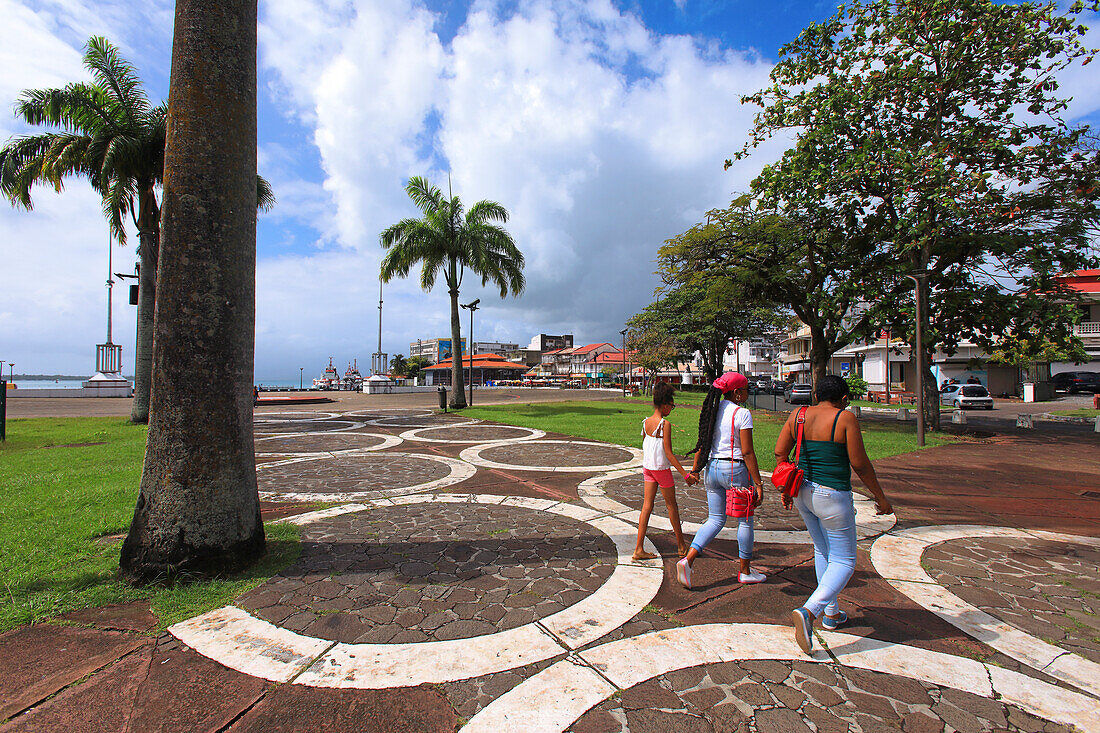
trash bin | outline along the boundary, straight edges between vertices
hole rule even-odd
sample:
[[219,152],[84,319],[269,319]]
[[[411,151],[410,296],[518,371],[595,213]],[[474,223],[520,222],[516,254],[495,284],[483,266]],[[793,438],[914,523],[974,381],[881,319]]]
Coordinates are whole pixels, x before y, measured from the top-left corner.
[[447,405],[447,391],[444,386],[440,386],[437,391],[438,395],[439,403],[439,408],[446,411]]

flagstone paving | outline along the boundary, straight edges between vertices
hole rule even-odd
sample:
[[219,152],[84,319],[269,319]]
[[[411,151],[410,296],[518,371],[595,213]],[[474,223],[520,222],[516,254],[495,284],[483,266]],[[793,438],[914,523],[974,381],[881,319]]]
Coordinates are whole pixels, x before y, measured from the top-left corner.
[[562,610],[594,592],[610,575],[617,555],[612,540],[584,524],[566,517],[507,506],[477,507],[477,512],[459,511],[452,505],[417,505],[412,512],[408,506],[385,507],[311,523],[303,529],[303,553],[294,565],[239,599],[238,605],[275,624],[311,636],[343,642],[403,643],[471,637],[520,626]]
[[960,598],[1004,621],[1037,637],[1096,662],[1100,662],[1100,548],[1064,542],[1037,540],[1026,543],[974,537],[952,540],[932,546],[924,552],[923,562],[930,575]]
[[672,671],[632,687],[591,709],[567,730],[577,733],[620,733],[663,730],[690,733],[784,733],[902,731],[909,733],[1004,731],[1061,733],[1071,728],[1048,722],[1014,706],[981,696],[904,677],[826,664],[766,660],[722,663]]
[[[1061,462],[1085,467],[1060,478],[1067,486],[1100,484],[1100,473],[1078,459],[1095,448],[1077,440],[948,446],[875,463],[900,515],[898,525],[860,513],[860,563],[843,600],[852,617],[849,628],[822,634],[812,658],[795,647],[784,618],[813,588],[812,555],[797,514],[784,512],[770,493],[756,518],[761,541],[754,564],[770,574],[762,586],[736,583],[736,543],[719,537],[696,563],[696,590],[686,591],[674,580],[675,545],[657,520],[649,533],[664,562],[630,563],[634,537],[631,515],[641,507],[638,450],[416,410],[269,413],[256,423],[259,475],[266,516],[300,523],[303,553],[294,565],[238,599],[224,616],[246,632],[228,657],[180,632],[155,634],[152,615],[135,605],[70,614],[73,626],[35,625],[0,636],[0,700],[8,701],[0,731],[64,730],[315,731],[562,731],[905,731],[1100,731],[1100,700],[1075,670],[1047,673],[1026,654],[1004,655],[906,596],[905,568],[866,554],[877,534],[902,542],[906,532],[945,522],[1051,528],[1087,534],[1100,532],[1100,504],[1068,489],[1050,492],[1057,504],[1033,511],[1043,481]],[[990,613],[1039,645],[1042,639],[1097,662],[1098,544],[1016,531],[1012,539],[984,536],[926,540],[911,557],[931,574],[922,581]],[[691,526],[706,519],[704,492],[677,485],[681,516]],[[283,678],[241,671],[261,657],[293,669]],[[997,476],[983,485],[987,465]]]

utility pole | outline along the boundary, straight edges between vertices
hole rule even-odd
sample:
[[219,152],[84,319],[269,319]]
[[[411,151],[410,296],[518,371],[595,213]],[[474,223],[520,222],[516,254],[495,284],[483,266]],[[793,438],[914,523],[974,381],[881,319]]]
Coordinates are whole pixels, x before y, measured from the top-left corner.
[[627,378],[628,378],[626,357],[625,336],[628,330],[629,329],[623,329],[620,333],[622,340],[622,353],[623,375],[622,373],[623,381],[623,393],[625,398],[627,391]]
[[461,307],[470,311],[470,348],[468,349],[470,361],[470,367],[468,380],[469,384],[468,391],[469,391],[468,406],[472,406],[473,386],[473,361],[475,345],[474,336],[474,313],[478,308],[481,299],[476,299],[470,303],[461,305]]

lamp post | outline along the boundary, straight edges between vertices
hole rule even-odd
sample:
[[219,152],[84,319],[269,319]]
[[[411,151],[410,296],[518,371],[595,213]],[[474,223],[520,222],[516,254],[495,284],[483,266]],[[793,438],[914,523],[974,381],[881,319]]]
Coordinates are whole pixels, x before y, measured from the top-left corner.
[[623,329],[620,333],[622,340],[622,352],[623,374],[623,393],[625,398],[627,392],[627,366],[626,359],[625,336],[628,330],[629,329]]
[[917,383],[917,428],[918,446],[925,447],[924,387],[925,365],[925,354],[923,349],[921,325],[923,285],[929,273],[925,270],[904,276],[915,283],[915,346],[917,353],[916,361],[918,374]]
[[303,391],[304,383],[304,367],[300,367],[300,386],[299,391]]
[[470,358],[469,389],[468,406],[472,406],[473,384],[473,359],[475,346],[474,337],[474,313],[478,308],[481,299],[476,299],[470,303],[461,305],[461,307],[470,311],[470,347],[469,352]]
[[[9,381],[13,383],[14,379],[13,374],[14,363],[9,361]],[[2,379],[2,373],[0,373],[0,379]]]

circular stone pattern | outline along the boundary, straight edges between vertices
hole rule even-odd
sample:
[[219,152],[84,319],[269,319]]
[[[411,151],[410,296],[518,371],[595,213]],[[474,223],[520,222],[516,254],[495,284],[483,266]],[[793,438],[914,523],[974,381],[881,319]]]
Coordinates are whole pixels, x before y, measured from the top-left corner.
[[[473,474],[473,468],[454,460],[433,456],[402,453],[363,452],[313,455],[285,460],[261,466],[257,475],[259,488],[265,498],[284,498],[318,500],[357,500],[415,490],[419,487],[424,490],[461,481]],[[470,470],[457,471],[456,465]]]
[[616,562],[614,542],[589,525],[558,515],[505,506],[484,506],[474,515],[446,505],[421,504],[380,508],[326,519],[303,528],[303,552],[297,563],[238,600],[238,604],[260,618],[305,635],[349,643],[400,643],[465,638],[517,627],[558,612],[591,594],[608,578]]
[[254,427],[255,433],[260,435],[336,431],[344,431],[362,427],[364,423],[347,420],[340,420],[276,419],[274,420],[257,420]]
[[585,713],[569,730],[596,733],[651,730],[715,732],[790,731],[829,731],[1070,731],[1067,727],[1040,719],[1017,707],[974,694],[895,675],[824,664],[795,661],[763,660],[711,664],[668,672],[624,690],[621,695],[605,701]]
[[471,423],[467,425],[420,428],[403,432],[400,436],[403,440],[448,443],[485,443],[501,441],[523,441],[535,439],[546,434],[542,431],[528,428],[509,426]]
[[459,456],[465,461],[490,468],[574,472],[604,471],[629,468],[641,464],[641,451],[626,447],[586,441],[558,440],[539,440],[500,444],[480,445],[465,449]]
[[294,434],[283,436],[256,439],[256,450],[258,454],[284,454],[329,452],[359,449],[379,449],[388,445],[395,445],[401,442],[394,437],[367,433],[331,432],[322,432],[318,433]]
[[[765,490],[763,503],[755,510],[754,529],[786,531],[805,531],[805,526],[796,510],[784,511],[776,493]],[[707,520],[708,512],[706,492],[701,483],[689,487],[677,476],[676,496],[681,522],[701,524]],[[621,476],[601,482],[599,486],[607,497],[635,511],[640,511],[642,507],[643,482],[640,471],[634,474]],[[654,502],[653,516],[667,518],[667,509],[659,491]],[[736,530],[737,521],[728,517],[726,526]]]
[[1096,568],[1100,566],[1100,547],[1039,539],[1023,543],[1016,540],[976,537],[950,540],[930,547],[923,554],[923,563],[929,575],[959,598],[1020,629],[1100,664],[1100,581]]

